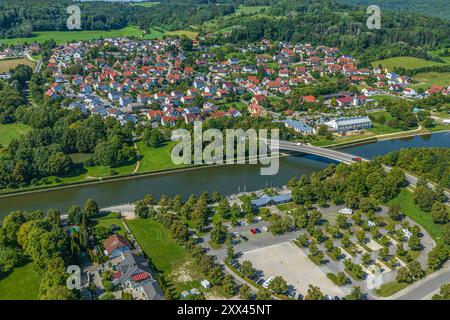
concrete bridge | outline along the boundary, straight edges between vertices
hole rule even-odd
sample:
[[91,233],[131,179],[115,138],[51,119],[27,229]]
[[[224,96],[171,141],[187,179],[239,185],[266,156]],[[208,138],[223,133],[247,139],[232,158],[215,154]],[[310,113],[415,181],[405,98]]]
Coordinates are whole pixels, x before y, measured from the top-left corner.
[[[333,149],[316,147],[309,145],[279,140],[279,149],[293,151],[308,154],[314,155],[325,158],[348,164],[352,164],[358,161],[368,162],[372,160]],[[409,173],[405,172],[406,178],[410,185],[416,186],[419,179]],[[392,167],[383,165],[386,171],[392,170]],[[429,183],[428,186],[433,189],[436,187],[433,183]],[[445,191],[447,198],[450,199],[450,192]],[[271,140],[266,140],[266,141],[270,147]],[[450,205],[450,203],[446,202],[447,205]]]
[[[358,156],[343,152],[332,149],[311,146],[311,145],[302,144],[279,140],[279,149],[284,150],[294,151],[318,156],[329,159],[348,164],[354,163],[358,161],[364,161],[369,162],[370,160]],[[270,140],[269,143],[270,146]]]

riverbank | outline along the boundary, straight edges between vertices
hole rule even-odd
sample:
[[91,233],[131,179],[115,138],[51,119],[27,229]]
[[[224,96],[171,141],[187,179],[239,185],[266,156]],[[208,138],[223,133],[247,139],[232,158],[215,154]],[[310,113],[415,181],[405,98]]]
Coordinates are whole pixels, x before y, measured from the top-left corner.
[[[153,171],[139,172],[135,169],[134,169],[133,173],[98,178],[92,177],[86,180],[62,183],[56,185],[40,186],[25,188],[18,190],[12,191],[0,192],[0,199],[3,198],[13,197],[19,195],[23,195],[40,193],[79,187],[88,186],[118,181],[128,180],[147,177],[169,175],[184,172],[199,170],[206,168],[228,166],[235,164],[224,163],[222,164],[207,165],[207,164],[187,166],[173,169],[169,169]],[[291,154],[284,153],[279,155],[282,157],[287,157]],[[260,160],[265,160],[268,158],[263,158]],[[249,162],[249,159],[245,160]]]
[[[124,203],[131,203],[143,198],[146,194],[151,193],[156,199],[163,195],[188,197],[192,194],[198,195],[205,191],[210,192],[218,191],[224,195],[234,194],[243,190],[251,191],[272,187],[280,187],[293,177],[308,176],[336,162],[327,159],[311,155],[298,156],[282,157],[278,174],[271,176],[260,176],[261,165],[237,165],[205,166],[158,172],[121,177],[117,175],[112,178],[92,181],[84,181],[67,186],[61,186],[57,189],[52,186],[39,190],[22,190],[18,193],[0,196],[0,219],[12,211],[17,210],[23,210],[28,211],[41,210],[45,211],[51,208],[64,212],[72,205],[83,205],[87,199],[95,199],[101,208]],[[386,141],[379,141],[362,145],[345,147],[342,151],[369,159],[404,148],[436,147],[450,148],[450,133],[438,133],[433,135]]]
[[440,133],[450,132],[450,128],[448,129],[436,131],[430,131],[426,129],[422,128],[415,129],[417,130],[406,131],[395,133],[363,138],[351,141],[333,144],[323,146],[323,148],[341,148],[366,144],[374,142],[381,141],[393,140],[412,137],[418,136],[429,135]]
[[[56,184],[27,187],[14,190],[0,191],[0,199],[3,198],[13,197],[19,195],[23,195],[54,191],[101,184],[111,182],[135,179],[138,178],[161,176],[214,167],[228,166],[231,164],[223,163],[225,164],[205,165],[195,165],[159,170],[138,172],[135,168],[132,173],[101,177],[89,177],[89,179],[67,182],[61,182]],[[366,145],[382,141],[390,140],[394,140],[411,137],[436,134],[450,132],[450,129],[431,132],[423,128],[419,128],[411,131],[406,131],[392,134],[380,135],[373,137],[366,138],[324,146],[322,148],[333,148],[340,149],[350,147],[354,147]],[[284,153],[280,156],[285,157],[291,156],[291,154]]]

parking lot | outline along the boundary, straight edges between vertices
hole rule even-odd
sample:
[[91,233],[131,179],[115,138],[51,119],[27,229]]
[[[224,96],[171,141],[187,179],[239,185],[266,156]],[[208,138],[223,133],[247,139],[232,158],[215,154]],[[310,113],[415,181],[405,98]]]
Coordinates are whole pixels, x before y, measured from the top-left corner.
[[288,285],[292,285],[296,291],[296,294],[300,293],[304,296],[306,294],[309,284],[313,284],[320,287],[323,293],[333,296],[343,296],[349,293],[333,284],[327,277],[325,272],[311,261],[302,250],[293,243],[289,241],[274,245],[260,248],[244,252],[239,259],[241,263],[246,260],[252,261],[253,266],[258,270],[262,270],[262,279],[268,279],[273,276],[281,276],[287,281]]

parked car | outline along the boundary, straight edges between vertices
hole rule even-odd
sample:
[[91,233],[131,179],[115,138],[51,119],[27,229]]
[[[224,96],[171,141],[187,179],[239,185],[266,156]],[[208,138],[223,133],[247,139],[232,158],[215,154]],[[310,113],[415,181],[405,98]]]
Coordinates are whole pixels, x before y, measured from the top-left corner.
[[268,227],[267,226],[263,226],[262,229],[266,232],[268,232]]
[[250,232],[253,236],[254,235],[258,232],[254,229],[251,229]]

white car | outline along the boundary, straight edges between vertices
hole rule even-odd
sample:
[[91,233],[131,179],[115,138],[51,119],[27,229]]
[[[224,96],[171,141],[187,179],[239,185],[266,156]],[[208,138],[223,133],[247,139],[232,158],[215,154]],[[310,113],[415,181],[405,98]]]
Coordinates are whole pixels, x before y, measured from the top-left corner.
[[257,216],[256,218],[255,216],[255,220],[258,222],[262,221],[262,217],[261,216]]
[[268,227],[267,226],[263,226],[262,229],[263,231],[268,232]]
[[300,143],[296,143],[297,146],[302,146],[302,143],[298,142]]
[[241,233],[235,232],[234,231],[234,235],[236,238],[240,238],[241,235],[239,234]]

